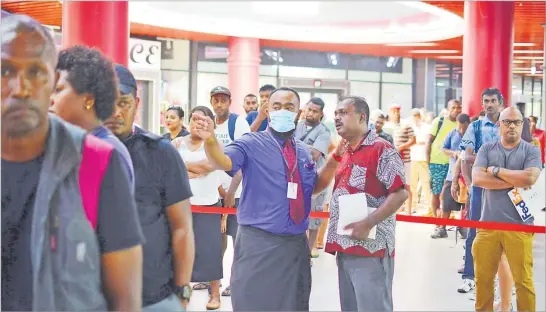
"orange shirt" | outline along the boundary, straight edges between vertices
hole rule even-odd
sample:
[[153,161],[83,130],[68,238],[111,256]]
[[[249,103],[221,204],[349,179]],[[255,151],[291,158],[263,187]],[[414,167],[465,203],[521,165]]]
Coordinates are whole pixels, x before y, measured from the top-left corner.
[[533,133],[534,138],[535,136],[539,141],[540,143],[541,157],[543,165],[545,163],[546,145],[546,133],[545,131],[540,129],[536,129]]

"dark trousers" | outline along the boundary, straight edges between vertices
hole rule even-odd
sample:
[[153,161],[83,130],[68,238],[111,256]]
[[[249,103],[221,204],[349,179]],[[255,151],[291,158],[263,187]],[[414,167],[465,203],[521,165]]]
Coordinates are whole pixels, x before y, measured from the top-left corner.
[[[465,256],[464,271],[462,277],[464,279],[474,279],[474,266],[472,252],[472,245],[476,236],[476,228],[470,228],[466,239],[465,246]],[[481,217],[482,203],[482,190],[484,189],[472,185],[470,196],[470,207],[467,218],[470,220],[479,221]]]

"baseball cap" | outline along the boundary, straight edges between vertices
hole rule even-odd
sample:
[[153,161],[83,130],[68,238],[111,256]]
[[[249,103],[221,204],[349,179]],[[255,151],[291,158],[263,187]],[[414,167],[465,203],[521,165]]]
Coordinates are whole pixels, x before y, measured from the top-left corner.
[[411,115],[413,116],[417,115],[421,115],[421,110],[418,108],[413,108],[411,111]]
[[401,109],[401,105],[399,104],[394,103],[390,105],[389,109]]
[[124,95],[130,94],[134,92],[137,88],[137,84],[135,79],[131,72],[127,68],[120,64],[116,64],[115,67],[115,71],[119,81],[119,89],[121,94]]
[[231,97],[231,94],[228,88],[222,86],[218,86],[214,88],[213,88],[210,93],[210,97],[211,97],[218,94],[223,94],[228,96]]

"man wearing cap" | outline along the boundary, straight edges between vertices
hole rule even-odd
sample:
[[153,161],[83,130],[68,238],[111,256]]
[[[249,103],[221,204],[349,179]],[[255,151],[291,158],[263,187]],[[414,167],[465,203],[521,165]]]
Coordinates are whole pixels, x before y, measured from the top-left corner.
[[[423,203],[424,201],[429,202],[431,194],[430,191],[430,177],[428,165],[426,161],[425,149],[429,134],[429,126],[427,123],[423,122],[421,112],[418,108],[411,109],[411,121],[416,140],[416,143],[410,148],[411,170],[410,190],[414,195],[412,205],[418,203],[417,199],[420,197],[421,200],[419,202]],[[420,182],[422,189],[421,196],[418,195],[418,186]],[[412,214],[410,210],[410,215]]]
[[[410,149],[416,142],[416,140],[413,129],[410,123],[402,122],[401,117],[401,106],[398,104],[392,104],[389,109],[389,121],[385,126],[383,130],[392,135],[393,137],[395,147],[401,155],[404,165],[405,171],[406,183],[409,187],[409,181],[411,181],[411,160]],[[407,208],[410,213],[412,210],[412,194],[408,186],[408,193]]]
[[[216,126],[215,133],[217,140],[225,146],[230,144],[245,134],[250,132],[249,125],[244,117],[230,112],[230,106],[232,102],[231,98],[231,94],[228,88],[219,86],[212,89],[210,95],[210,103],[216,116]],[[239,204],[239,200],[242,192],[241,175],[240,170],[233,178],[229,177],[225,172],[220,172],[230,180],[230,186],[223,200],[223,206],[227,208],[237,208]],[[226,230],[223,234],[223,255],[227,247],[227,235],[231,236],[234,244],[236,238],[238,226],[236,215],[222,215],[222,222],[226,222]],[[230,296],[231,292],[229,285],[222,293],[223,296]]]
[[144,262],[143,267],[143,284],[142,301],[145,311],[179,311],[184,309],[189,301],[191,294],[190,281],[194,258],[194,242],[191,213],[189,199],[192,195],[186,168],[179,154],[172,145],[161,137],[138,127],[132,127],[140,100],[136,95],[137,87],[136,80],[128,69],[118,64],[115,69],[119,82],[120,96],[115,106],[113,116],[104,123],[126,146],[132,158],[135,176],[135,196],[141,225],[146,241],[143,247]]

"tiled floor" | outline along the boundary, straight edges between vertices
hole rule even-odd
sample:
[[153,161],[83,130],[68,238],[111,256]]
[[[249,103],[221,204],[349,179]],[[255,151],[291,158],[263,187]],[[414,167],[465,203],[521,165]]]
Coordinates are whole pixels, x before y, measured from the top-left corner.
[[[459,239],[456,245],[453,231],[449,233],[449,239],[431,240],[429,236],[433,230],[431,225],[413,224],[398,222],[397,227],[397,245],[395,275],[393,290],[394,308],[398,311],[473,311],[474,301],[469,300],[469,295],[457,293],[457,288],[461,282],[461,276],[456,273],[462,262],[464,240]],[[340,311],[337,286],[337,270],[334,257],[321,251],[320,257],[314,260],[313,273],[313,287],[310,302],[310,310],[315,311]],[[534,270],[537,299],[537,311],[546,311],[545,294],[545,235],[536,235],[535,244],[535,259]],[[194,291],[189,311],[204,311],[208,298],[207,291]],[[228,285],[232,255],[231,245],[226,253],[224,264],[225,277],[223,281],[224,286]],[[229,297],[223,297],[220,311],[231,311],[231,303]]]

